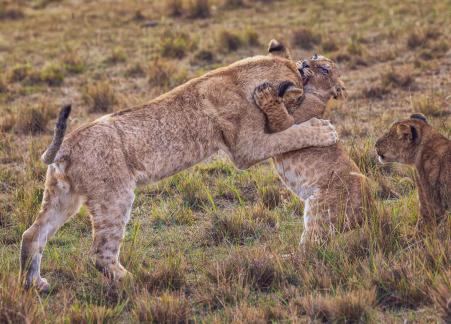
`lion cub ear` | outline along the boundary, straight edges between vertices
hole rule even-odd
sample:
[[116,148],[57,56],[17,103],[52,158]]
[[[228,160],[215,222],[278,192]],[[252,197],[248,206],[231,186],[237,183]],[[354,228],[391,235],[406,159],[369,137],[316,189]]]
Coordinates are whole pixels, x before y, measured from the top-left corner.
[[396,130],[399,137],[399,138],[404,140],[408,142],[408,143],[412,143],[419,144],[420,142],[420,134],[418,130],[415,126],[403,123],[401,123],[397,125],[397,129]]
[[289,59],[291,59],[291,56],[289,51],[284,44],[274,39],[272,39],[269,44],[268,49],[268,53],[271,55],[283,57]]
[[428,123],[428,122],[425,115],[424,115],[420,113],[415,113],[410,116],[410,119],[419,120],[425,122],[427,125]]

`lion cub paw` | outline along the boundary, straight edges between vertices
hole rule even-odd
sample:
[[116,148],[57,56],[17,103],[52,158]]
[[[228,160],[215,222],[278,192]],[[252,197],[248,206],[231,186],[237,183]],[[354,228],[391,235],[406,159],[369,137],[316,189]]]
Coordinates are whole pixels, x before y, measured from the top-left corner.
[[277,90],[268,82],[264,82],[255,88],[253,96],[255,102],[259,108],[265,112],[271,109],[274,105],[278,105],[281,101],[277,94]]
[[330,122],[329,120],[325,120],[316,118],[315,117],[308,120],[304,123],[306,124],[314,127],[321,126],[333,126]]
[[313,127],[321,130],[317,132],[317,136],[313,137],[316,139],[316,146],[327,146],[331,145],[336,144],[339,138],[335,128],[328,120],[318,120],[322,123],[321,124]]
[[36,288],[36,290],[40,293],[49,293],[50,289],[50,285],[46,279],[45,278],[37,277],[38,278],[34,278],[33,281],[26,280],[28,281],[25,283],[25,287],[26,289],[30,289],[32,287]]
[[313,146],[328,146],[337,143],[338,139],[338,135],[336,131],[334,126],[327,120],[321,120],[316,118],[312,122],[312,119],[303,123],[296,125],[292,127],[306,127],[307,131],[306,138],[308,138],[309,144]]

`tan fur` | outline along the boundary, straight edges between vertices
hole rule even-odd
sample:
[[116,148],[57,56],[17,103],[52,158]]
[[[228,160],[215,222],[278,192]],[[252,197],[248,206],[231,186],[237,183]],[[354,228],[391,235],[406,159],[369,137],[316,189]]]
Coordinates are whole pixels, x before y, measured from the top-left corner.
[[377,141],[375,146],[381,162],[397,162],[415,166],[416,172],[416,181],[419,194],[420,208],[423,224],[435,226],[443,219],[447,211],[451,211],[451,141],[439,133],[424,120],[426,119],[418,114],[414,114],[410,119],[394,123],[387,132]]
[[[312,236],[318,237],[325,236],[321,231],[324,227],[332,230],[337,226],[342,225],[349,228],[362,221],[364,210],[369,202],[370,198],[367,180],[349,156],[342,145],[338,144],[322,148],[307,148],[279,155],[274,158],[276,168],[281,178],[290,189],[304,201],[304,231],[302,236],[301,243],[308,241]],[[291,126],[293,122],[300,122],[313,117],[321,117],[325,109],[327,101],[333,97],[345,96],[345,90],[337,69],[333,62],[323,57],[319,56],[298,64],[304,78],[304,93],[300,107],[289,118],[287,109],[292,103],[292,97],[287,101],[285,97],[278,97],[274,87],[266,84],[257,88],[254,97],[258,106],[265,112],[268,120],[269,128],[273,131],[281,131]],[[324,75],[318,70],[317,66],[326,66],[330,68],[328,74]]]
[[21,251],[21,272],[25,277],[27,286],[34,284],[42,290],[48,289],[48,284],[40,275],[40,262],[45,243],[67,219],[77,212],[81,203],[85,202],[92,214],[93,232],[93,248],[96,258],[96,266],[112,279],[121,279],[128,273],[119,262],[119,253],[125,227],[129,220],[134,197],[134,190],[137,185],[157,181],[189,167],[210,156],[221,149],[228,153],[234,163],[242,169],[275,155],[308,146],[329,145],[336,143],[337,135],[331,124],[314,125],[307,123],[293,126],[282,132],[274,134],[265,133],[264,116],[254,103],[252,93],[256,86],[265,81],[277,83],[287,80],[300,87],[301,78],[296,66],[291,60],[275,55],[249,58],[194,79],[159,97],[148,104],[105,116],[74,131],[66,137],[48,170],[44,199],[41,211],[35,222],[23,235]]

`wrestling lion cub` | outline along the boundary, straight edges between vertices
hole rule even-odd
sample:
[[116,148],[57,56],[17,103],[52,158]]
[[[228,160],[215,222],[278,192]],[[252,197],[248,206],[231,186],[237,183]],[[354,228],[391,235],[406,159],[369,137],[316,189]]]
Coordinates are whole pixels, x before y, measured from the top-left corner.
[[375,147],[381,163],[392,162],[396,162],[414,165],[416,170],[416,181],[419,194],[420,206],[420,210],[424,225],[437,225],[445,216],[447,211],[451,211],[451,141],[439,133],[429,125],[425,117],[420,114],[412,114],[409,119],[397,122],[392,125],[387,133],[377,140]]
[[[322,232],[325,228],[331,229],[339,224],[340,219],[345,228],[351,227],[363,220],[363,214],[370,200],[369,189],[366,177],[361,174],[357,166],[351,159],[342,145],[338,144],[322,148],[306,148],[276,156],[274,162],[280,177],[289,188],[304,201],[304,231],[301,237],[301,245],[314,237],[321,238],[326,234]],[[310,59],[298,63],[303,80],[304,94],[299,97],[300,107],[290,115],[289,111],[293,101],[288,102],[283,95],[283,91],[278,90],[269,83],[264,83],[257,88],[254,94],[254,98],[257,104],[267,116],[269,129],[273,132],[279,132],[291,126],[295,122],[299,123],[313,117],[321,117],[329,99],[345,97],[346,93],[337,68],[334,62],[322,56],[315,55]]]
[[128,274],[119,261],[119,251],[125,228],[129,220],[136,186],[140,184],[155,182],[189,167],[210,156],[221,149],[228,153],[233,162],[240,168],[245,168],[272,156],[308,146],[324,146],[334,144],[338,138],[331,123],[314,121],[291,127],[279,133],[269,134],[265,133],[265,117],[255,105],[252,95],[256,86],[265,81],[277,84],[287,80],[298,87],[302,87],[300,74],[294,62],[277,54],[278,50],[273,47],[271,55],[248,58],[198,77],[153,100],[147,104],[107,115],[72,132],[63,140],[65,129],[70,107],[62,108],[51,146],[43,156],[43,161],[49,164],[41,210],[33,225],[23,235],[21,246],[21,273],[25,278],[25,286],[35,285],[40,290],[48,290],[49,284],[39,275],[42,253],[46,243],[67,220],[78,211],[82,202],[86,204],[92,216],[93,244],[97,267],[113,280],[119,280]]

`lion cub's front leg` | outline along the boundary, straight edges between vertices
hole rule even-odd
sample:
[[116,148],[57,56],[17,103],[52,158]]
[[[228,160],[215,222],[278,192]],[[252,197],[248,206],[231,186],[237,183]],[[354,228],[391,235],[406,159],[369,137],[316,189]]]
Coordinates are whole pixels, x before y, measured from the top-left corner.
[[268,125],[271,132],[279,132],[284,130],[294,125],[294,119],[288,112],[285,106],[282,98],[278,96],[277,91],[270,83],[265,82],[256,88],[253,95],[255,102],[260,109],[264,112],[267,117],[268,121]]
[[329,121],[321,120],[315,118],[300,124],[294,124],[283,103],[277,99],[277,94],[271,89],[271,85],[267,84],[258,87],[259,90],[254,92],[254,100],[267,115],[271,128],[274,132],[269,134],[258,128],[250,129],[242,126],[242,132],[237,135],[237,141],[233,147],[229,147],[231,155],[236,166],[241,169],[245,169],[261,161],[277,155],[311,146],[327,146],[335,144],[338,140],[338,136],[333,125],[331,125]]
[[[294,125],[294,120],[293,116],[289,114],[284,103],[285,98],[279,96],[276,89],[269,83],[265,82],[256,88],[253,95],[256,105],[266,114],[268,121],[268,125],[272,133],[273,132],[280,132],[285,130]],[[331,125],[329,121],[316,118],[312,118],[302,123],[302,125],[317,126],[326,126]]]

